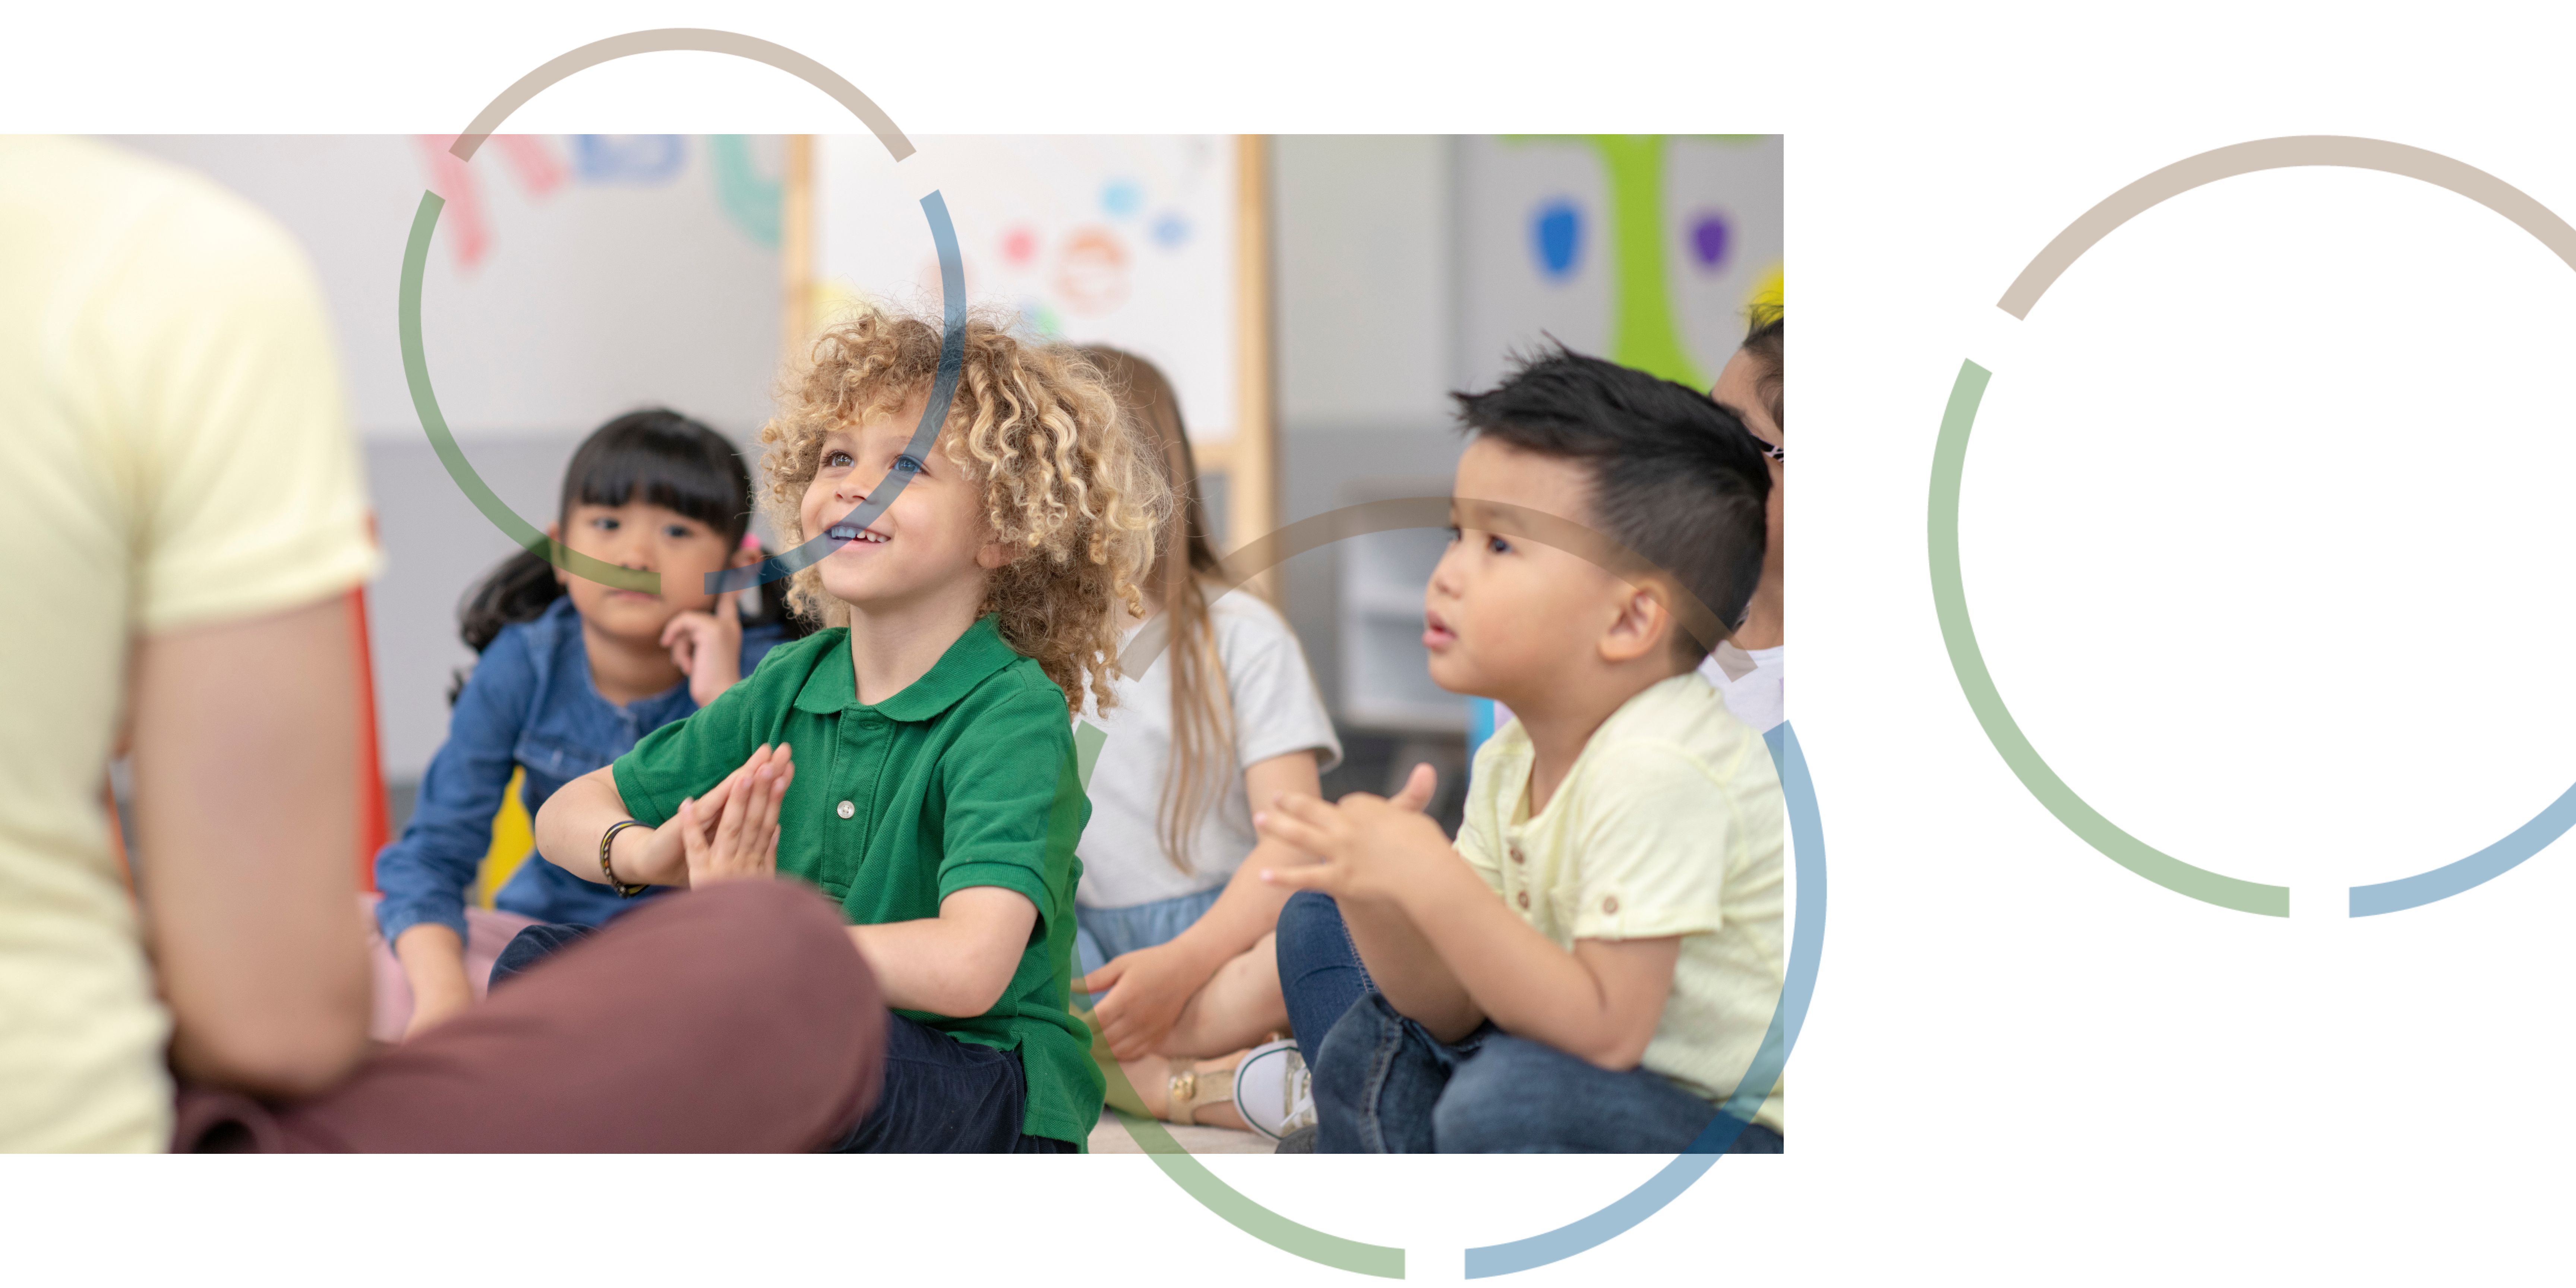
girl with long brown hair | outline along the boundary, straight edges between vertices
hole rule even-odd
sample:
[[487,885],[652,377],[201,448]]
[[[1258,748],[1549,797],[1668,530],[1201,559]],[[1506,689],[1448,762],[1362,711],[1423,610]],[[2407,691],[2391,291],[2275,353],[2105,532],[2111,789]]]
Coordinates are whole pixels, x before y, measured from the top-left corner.
[[1282,792],[1318,793],[1320,772],[1340,759],[1339,745],[1296,638],[1276,611],[1248,592],[1236,593],[1211,545],[1195,462],[1171,386],[1148,361],[1112,349],[1086,349],[1164,470],[1176,502],[1146,585],[1154,623],[1133,622],[1130,629],[1167,631],[1165,646],[1143,673],[1116,681],[1116,706],[1095,720],[1108,734],[1088,788],[1093,812],[1077,851],[1085,868],[1077,894],[1079,992],[1094,993],[1095,1058],[1120,1061],[1138,1097],[1124,1102],[1113,1079],[1111,1103],[1178,1122],[1248,1127],[1276,1137],[1304,1121],[1304,1068],[1291,1042],[1267,1039],[1288,1027],[1271,936],[1284,895],[1254,876],[1264,865],[1297,861],[1255,835],[1250,809]]

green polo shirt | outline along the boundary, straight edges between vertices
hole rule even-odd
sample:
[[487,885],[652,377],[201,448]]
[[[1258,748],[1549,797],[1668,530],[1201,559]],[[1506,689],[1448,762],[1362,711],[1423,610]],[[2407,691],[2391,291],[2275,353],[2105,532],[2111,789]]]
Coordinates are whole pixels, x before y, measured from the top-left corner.
[[1079,782],[1070,714],[1063,694],[1036,662],[1010,649],[989,616],[972,625],[922,678],[875,706],[858,702],[847,629],[832,629],[773,649],[758,668],[707,708],[649,734],[612,766],[627,811],[656,827],[674,815],[681,800],[711,789],[764,743],[790,745],[797,772],[781,807],[778,871],[808,881],[839,902],[853,925],[936,918],[941,900],[961,889],[990,885],[1022,893],[1039,913],[1011,984],[990,1012],[961,1019],[908,1010],[896,1012],[962,1041],[1020,1053],[1029,1092],[1022,1132],[1083,1145],[1102,1108],[1104,1079],[1088,1054],[1087,1029],[1068,1010],[1079,864],[1073,852],[1091,808]]

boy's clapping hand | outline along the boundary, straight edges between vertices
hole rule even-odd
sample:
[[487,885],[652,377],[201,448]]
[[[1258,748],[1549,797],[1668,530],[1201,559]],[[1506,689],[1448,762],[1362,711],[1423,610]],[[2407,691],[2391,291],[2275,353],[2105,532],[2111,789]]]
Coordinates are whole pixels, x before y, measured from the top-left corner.
[[1263,870],[1263,881],[1292,889],[1316,890],[1341,900],[1395,901],[1429,874],[1459,862],[1440,826],[1423,813],[1436,785],[1436,772],[1428,765],[1417,765],[1402,791],[1390,799],[1354,792],[1331,804],[1311,796],[1285,794],[1253,819],[1259,834],[1315,856],[1320,861],[1301,867]]
[[672,824],[679,830],[690,884],[693,888],[725,880],[766,879],[775,875],[780,805],[794,774],[791,746],[763,746],[704,800],[684,799]]

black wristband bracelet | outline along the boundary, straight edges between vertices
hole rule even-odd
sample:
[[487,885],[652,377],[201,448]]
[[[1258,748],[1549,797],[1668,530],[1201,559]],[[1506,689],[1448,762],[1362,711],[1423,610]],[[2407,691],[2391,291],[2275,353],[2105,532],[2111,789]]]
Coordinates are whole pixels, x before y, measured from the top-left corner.
[[603,834],[599,849],[599,861],[602,873],[609,885],[623,898],[632,898],[646,893],[649,887],[642,884],[630,884],[619,881],[612,868],[610,856],[614,838],[625,828],[644,826],[639,821],[629,818],[611,824]]

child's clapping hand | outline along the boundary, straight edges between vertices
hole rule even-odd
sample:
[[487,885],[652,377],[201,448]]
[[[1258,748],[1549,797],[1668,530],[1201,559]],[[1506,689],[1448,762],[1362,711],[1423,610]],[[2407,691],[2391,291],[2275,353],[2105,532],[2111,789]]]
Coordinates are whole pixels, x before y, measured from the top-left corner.
[[1300,867],[1262,870],[1263,881],[1288,888],[1319,891],[1335,898],[1392,903],[1426,884],[1426,877],[1460,866],[1453,849],[1437,823],[1422,813],[1436,786],[1436,772],[1428,765],[1417,765],[1402,791],[1392,799],[1354,792],[1333,804],[1305,795],[1283,795],[1253,819],[1259,834],[1318,857],[1319,863]]
[[708,800],[684,799],[674,820],[681,837],[690,886],[694,888],[721,881],[770,878],[775,875],[780,805],[793,776],[792,747],[783,744],[760,747]]

